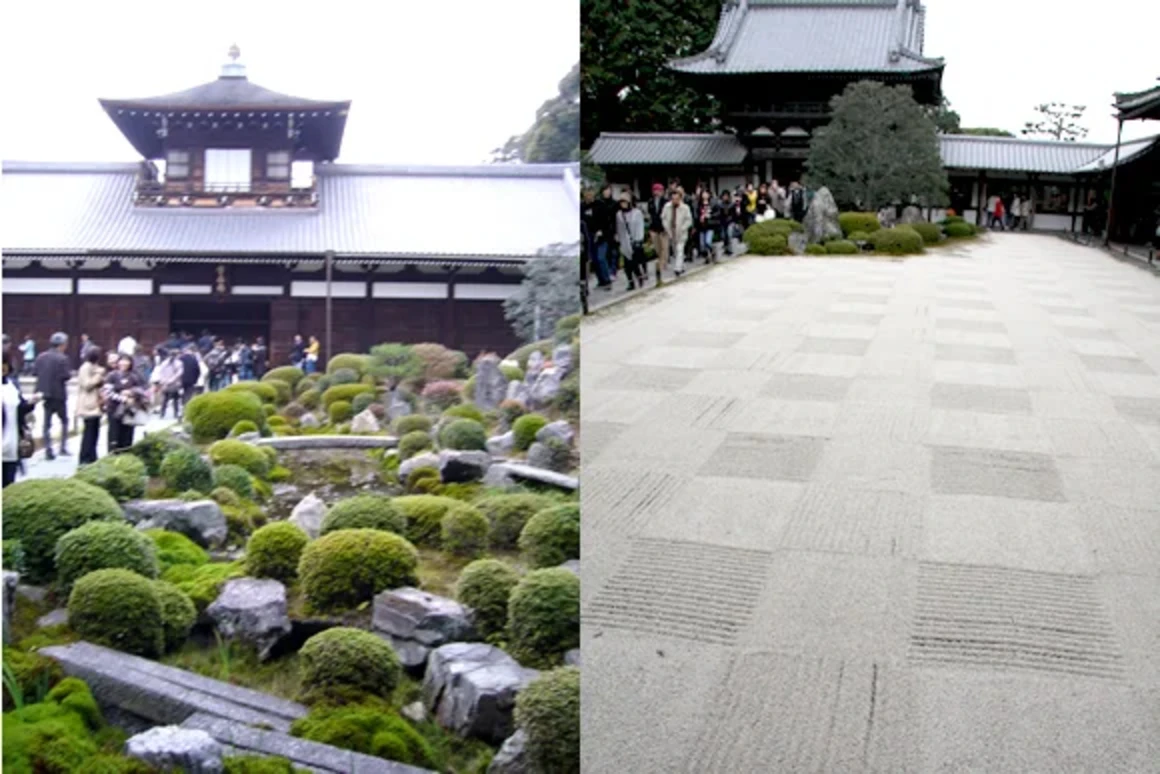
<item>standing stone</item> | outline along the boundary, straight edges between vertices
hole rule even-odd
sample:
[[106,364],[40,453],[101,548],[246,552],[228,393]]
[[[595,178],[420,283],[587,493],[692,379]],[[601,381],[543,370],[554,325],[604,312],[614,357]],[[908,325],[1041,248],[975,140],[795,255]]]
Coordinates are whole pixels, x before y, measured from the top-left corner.
[[911,225],[925,222],[921,209],[914,205],[908,205],[903,209],[901,217],[899,221],[899,225]]
[[530,394],[530,388],[525,382],[514,380],[508,384],[507,393],[505,397],[506,400],[513,400],[525,405],[529,404]]
[[582,666],[582,651],[577,647],[566,652],[564,656],[564,664],[567,666],[573,666],[579,668]]
[[561,371],[554,367],[546,367],[539,374],[530,387],[529,396],[530,405],[534,407],[545,407],[551,404],[559,390],[562,379]]
[[552,358],[555,365],[561,372],[563,376],[569,375],[573,369],[573,352],[570,344],[560,344],[554,349]]
[[128,757],[140,760],[160,770],[171,771],[176,769],[191,774],[221,774],[224,769],[223,759],[224,747],[207,732],[199,729],[188,729],[177,726],[159,726],[129,738],[125,745],[125,753]]
[[476,378],[473,397],[475,405],[485,411],[496,408],[505,398],[508,385],[508,380],[502,372],[500,367],[501,361],[499,357],[493,354],[486,354],[476,362]]
[[840,238],[843,234],[838,221],[839,209],[831,193],[827,187],[823,187],[815,193],[804,219],[803,226],[809,243],[821,243],[830,238]]
[[530,466],[565,474],[571,467],[571,452],[569,447],[562,441],[556,438],[551,438],[545,442],[537,441],[527,450],[526,463]]
[[3,643],[10,642],[12,621],[15,606],[16,592],[19,580],[19,573],[5,570],[3,574],[3,616],[2,623]]
[[503,745],[493,758],[487,770],[487,774],[535,774],[528,757],[526,749],[527,738],[526,733],[523,729],[519,729],[514,734],[504,741]]
[[522,667],[508,654],[496,647],[482,643],[452,643],[438,648],[431,652],[423,683],[423,701],[441,726],[463,737],[477,737],[497,745],[513,733],[512,714],[518,693],[539,675],[538,671]]
[[380,432],[381,429],[377,417],[368,408],[354,417],[351,423],[351,433],[356,434],[371,434]]
[[212,500],[190,501],[172,499],[168,500],[138,500],[124,503],[123,510],[126,518],[140,530],[160,529],[182,533],[204,548],[215,548],[224,544],[228,535],[228,527],[220,505]]
[[278,581],[269,579],[238,578],[226,582],[219,596],[207,609],[208,616],[213,619],[217,628],[226,638],[247,641],[256,645],[259,650],[259,660],[265,660],[273,647],[280,639],[291,631],[291,624],[289,620],[285,586]]
[[327,513],[326,504],[312,491],[295,506],[288,520],[304,531],[312,540],[319,537],[322,523]]
[[881,228],[893,228],[897,223],[897,209],[893,206],[885,206],[878,211],[877,215]]
[[393,390],[390,395],[390,400],[387,406],[386,413],[388,418],[392,422],[400,417],[409,415],[413,413],[413,409],[410,403],[403,399],[397,390]]
[[542,352],[535,350],[530,355],[527,362],[527,367],[525,371],[525,380],[529,383],[533,382],[545,365],[545,360]]

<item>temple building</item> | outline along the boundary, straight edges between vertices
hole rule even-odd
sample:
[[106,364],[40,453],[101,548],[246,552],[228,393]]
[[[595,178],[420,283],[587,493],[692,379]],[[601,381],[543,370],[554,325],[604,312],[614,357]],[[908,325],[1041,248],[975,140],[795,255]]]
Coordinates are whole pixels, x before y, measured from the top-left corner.
[[351,102],[302,99],[271,91],[249,81],[235,46],[218,79],[181,92],[142,99],[101,99],[101,106],[142,159],[134,163],[3,163],[3,326],[12,339],[30,333],[42,343],[56,330],[89,335],[98,345],[110,347],[127,334],[148,345],[165,340],[170,331],[210,332],[228,338],[266,336],[274,362],[284,361],[294,334],[315,335],[325,344],[328,316],[333,351],[363,351],[382,341],[435,341],[467,352],[508,351],[519,344],[503,314],[503,302],[521,282],[523,266],[551,245],[576,243],[579,165],[387,166],[337,163]]
[[[699,180],[717,191],[775,179],[784,184],[802,177],[812,131],[829,121],[830,99],[861,79],[910,86],[920,105],[939,105],[944,61],[924,53],[925,9],[919,0],[725,0],[714,37],[705,53],[670,61],[667,66],[692,87],[717,97],[722,106],[716,133],[603,133],[589,150],[589,159],[602,168],[610,181],[645,196],[653,183],[678,178],[690,189]],[[1117,145],[968,135],[939,135],[940,148],[951,186],[950,207],[977,223],[983,223],[982,205],[991,195],[1032,197],[1035,210],[1034,229],[1072,231],[1104,224],[1113,168],[1118,168],[1117,199],[1124,203],[1112,231],[1116,239],[1137,238],[1147,226],[1148,216],[1160,202],[1160,146],[1154,137]],[[1158,108],[1160,88],[1116,97],[1133,118]]]

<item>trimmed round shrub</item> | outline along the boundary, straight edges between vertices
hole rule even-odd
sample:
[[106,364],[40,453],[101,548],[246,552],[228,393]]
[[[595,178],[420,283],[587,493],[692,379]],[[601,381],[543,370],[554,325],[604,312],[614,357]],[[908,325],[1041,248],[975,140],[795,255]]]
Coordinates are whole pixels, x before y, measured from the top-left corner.
[[315,409],[320,405],[321,399],[321,393],[316,389],[309,389],[298,396],[298,402],[307,409]]
[[240,381],[229,385],[225,389],[231,391],[240,391],[249,392],[257,396],[263,403],[272,404],[278,400],[280,391],[276,385],[283,385],[282,390],[288,400],[290,390],[289,385],[281,380],[263,381]]
[[923,222],[919,223],[911,224],[911,228],[918,232],[925,244],[936,244],[940,242],[943,237],[942,230],[937,224]]
[[853,234],[857,232],[864,234],[870,234],[880,229],[881,225],[876,212],[846,212],[838,214],[839,225],[844,233],[849,239],[853,240]]
[[139,441],[125,451],[129,454],[134,455],[143,461],[149,476],[158,476],[161,464],[166,454],[178,448],[184,448],[188,445],[167,432],[157,432],[147,434]]
[[91,464],[81,467],[76,474],[76,478],[105,490],[119,502],[123,502],[144,497],[148,478],[145,463],[139,458],[131,454],[117,454],[107,456]]
[[312,389],[318,390],[318,380],[322,377],[316,373],[305,377],[294,386],[293,391],[295,396],[299,397],[306,392]]
[[350,403],[346,401],[336,401],[328,406],[328,416],[331,424],[336,424],[350,420],[352,416],[352,408]]
[[923,252],[923,238],[918,232],[910,228],[900,226],[888,229],[882,229],[872,234],[872,239],[876,252],[897,255],[914,254]]
[[494,559],[479,559],[468,564],[461,572],[456,587],[456,598],[474,611],[474,622],[481,635],[485,637],[502,633],[506,625],[508,601],[511,592],[520,579],[518,573],[504,562]]
[[263,404],[263,411],[269,421],[273,417],[279,416],[277,412],[277,408],[270,404]]
[[449,509],[461,503],[460,501],[449,497],[426,494],[424,495],[406,495],[394,498],[392,503],[404,516],[406,523],[403,533],[406,538],[414,544],[434,547],[439,545],[441,539],[442,519]]
[[185,642],[197,618],[197,609],[189,596],[173,584],[162,580],[157,580],[152,583],[161,604],[164,641],[164,648],[168,651],[176,650]]
[[748,230],[744,236],[744,240],[748,248],[747,252],[754,255],[772,256],[789,254],[788,240],[784,234],[757,234],[750,236]]
[[426,381],[453,379],[465,374],[467,370],[468,362],[467,356],[462,352],[450,349],[440,344],[427,342],[413,345],[411,349],[413,353],[423,364],[422,378]]
[[321,397],[322,405],[329,409],[332,404],[340,401],[349,403],[356,396],[362,394],[369,394],[374,395],[375,389],[371,386],[360,384],[341,384],[330,387],[323,392]]
[[419,430],[408,433],[400,438],[398,448],[400,460],[405,460],[410,458],[423,451],[428,450],[433,448],[433,442],[428,432]]
[[580,578],[563,567],[532,570],[521,579],[511,593],[508,609],[508,636],[513,655],[522,663],[532,666],[556,663],[563,653],[579,646],[580,603]]
[[354,704],[320,705],[315,707],[309,715],[294,722],[290,733],[297,737],[401,763],[441,770],[436,764],[437,758],[429,743],[410,723],[384,702],[369,701]]
[[227,437],[230,431],[239,421],[250,420],[259,428],[264,427],[266,418],[259,398],[251,392],[235,390],[223,390],[198,395],[189,402],[185,411],[185,418],[192,428],[193,440],[197,443],[206,443]]
[[[213,485],[216,491],[220,488],[225,488],[231,491],[241,498],[248,499],[254,499],[254,491],[251,474],[240,466],[232,464],[224,464],[213,469]],[[214,500],[219,500],[210,493]],[[235,503],[221,503],[225,504],[237,504]]]
[[390,532],[368,529],[353,529],[332,532],[308,544],[300,558],[298,573],[306,599],[316,610],[325,611],[349,609],[368,601],[381,591],[415,584],[417,580],[418,553],[412,544],[400,536]]
[[281,429],[285,429],[288,423],[284,417],[279,415],[275,415],[269,418],[268,423],[271,430],[275,432]]
[[444,380],[429,382],[421,391],[421,396],[424,401],[440,410],[444,410],[462,402],[461,387],[457,382]]
[[332,386],[332,380],[328,375],[324,375],[316,378],[315,384],[316,389],[323,393]]
[[57,541],[67,532],[91,521],[123,522],[124,518],[120,507],[111,495],[102,489],[76,479],[27,479],[10,485],[3,490],[3,531],[6,538],[20,541],[23,552],[26,578],[21,579],[28,583],[40,584],[51,580],[54,574],[54,558]]
[[143,532],[154,544],[161,574],[165,572],[171,567],[178,565],[200,566],[209,563],[208,553],[186,536],[180,533],[157,529],[153,529]]
[[394,427],[395,433],[400,436],[419,431],[429,433],[433,427],[433,423],[430,417],[420,414],[413,414],[404,416],[395,420]]
[[536,770],[558,774],[580,774],[580,670],[575,667],[561,667],[542,674],[516,696],[515,722],[527,735],[526,747],[528,758]]
[[[237,492],[225,486],[217,486],[210,494],[210,498],[222,506],[240,506],[242,499]],[[251,485],[252,491],[252,482],[246,473],[247,483]]]
[[486,517],[476,508],[466,503],[458,502],[455,506],[448,508],[441,521],[441,539],[444,550],[457,555],[466,556],[475,556],[487,546],[489,529],[489,523]]
[[540,414],[532,413],[518,417],[512,425],[514,448],[519,451],[526,451],[534,443],[539,430],[548,424],[548,420]]
[[485,424],[485,418],[483,412],[472,403],[465,403],[460,405],[452,406],[443,413],[444,417],[460,418],[473,420],[481,424]]
[[340,370],[349,370],[355,372],[355,382],[367,371],[368,361],[368,356],[355,353],[340,353],[335,355],[327,362],[326,373],[333,376]]
[[60,538],[56,545],[55,558],[58,584],[66,593],[78,579],[95,570],[117,568],[129,570],[147,578],[156,578],[160,571],[155,544],[149,537],[125,522],[93,521],[71,530]]
[[365,393],[355,396],[351,403],[353,415],[357,415],[368,409],[376,401],[376,395],[372,393]]
[[307,411],[307,407],[299,402],[291,402],[281,409],[281,416],[289,420],[298,421]]
[[204,493],[194,490],[188,490],[181,493],[176,498],[180,500],[190,502],[200,501],[206,499],[206,495]]
[[226,465],[237,465],[252,475],[263,479],[269,474],[270,462],[264,451],[259,447],[240,441],[229,439],[216,442],[210,446],[208,453],[211,460],[215,466]]
[[497,548],[515,548],[520,535],[526,524],[536,513],[556,505],[558,501],[548,496],[530,493],[512,493],[491,495],[480,499],[475,504],[488,520],[490,527],[489,534],[491,545]]
[[486,450],[487,432],[480,422],[470,419],[458,419],[451,422],[442,429],[439,435],[440,443],[443,449],[466,450]]
[[[242,420],[235,424],[228,435],[232,438],[248,433],[255,433],[259,432],[258,426],[253,422],[249,420]],[[263,408],[273,408],[268,405]]]
[[196,449],[188,447],[170,452],[165,458],[161,466],[160,475],[170,490],[181,492],[196,492],[207,493],[213,489],[213,475],[211,467]]
[[977,232],[976,226],[965,222],[950,222],[943,228],[948,237],[962,238],[975,236]]
[[293,523],[282,521],[268,524],[255,531],[246,544],[246,570],[248,575],[257,578],[271,578],[287,584],[296,578],[301,553],[309,541],[307,534]]
[[146,657],[161,656],[165,643],[164,620],[161,602],[153,582],[131,571],[124,569],[100,569],[81,577],[74,585],[68,601],[69,626],[87,641]]
[[540,511],[530,518],[520,534],[518,545],[529,566],[536,568],[557,566],[568,560],[580,558],[580,507],[578,503],[566,503]]
[[348,368],[339,368],[330,374],[330,378],[332,385],[343,385],[361,383],[358,371]]
[[310,637],[298,652],[302,682],[312,695],[304,698],[321,698],[329,694],[347,695],[361,693],[376,697],[390,697],[401,680],[402,668],[393,648],[381,638],[367,631],[350,627],[335,627]]
[[402,512],[393,504],[392,498],[383,495],[371,494],[361,494],[337,502],[328,511],[321,525],[320,534],[323,535],[340,530],[359,529],[370,529],[386,531],[401,535],[405,531],[406,519]]
[[827,251],[826,246],[821,244],[811,243],[806,246],[805,251],[806,255],[826,255]]
[[854,242],[846,240],[833,240],[825,244],[825,253],[832,255],[839,255],[856,254],[859,252],[859,248]]
[[950,214],[945,216],[942,222],[945,226],[953,223],[965,223],[966,221],[964,217],[957,215]]
[[264,373],[261,379],[262,382],[279,381],[289,384],[292,388],[302,380],[305,375],[303,370],[295,366],[280,366],[272,369]]

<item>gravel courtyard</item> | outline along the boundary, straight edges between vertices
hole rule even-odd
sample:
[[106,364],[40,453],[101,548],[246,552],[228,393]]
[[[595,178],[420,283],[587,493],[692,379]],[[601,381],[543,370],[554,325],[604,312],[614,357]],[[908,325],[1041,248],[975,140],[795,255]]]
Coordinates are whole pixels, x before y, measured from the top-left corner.
[[583,770],[639,772],[1160,772],[1160,276],[1049,235],[995,234],[970,244],[909,259],[743,258],[586,320],[583,329]]

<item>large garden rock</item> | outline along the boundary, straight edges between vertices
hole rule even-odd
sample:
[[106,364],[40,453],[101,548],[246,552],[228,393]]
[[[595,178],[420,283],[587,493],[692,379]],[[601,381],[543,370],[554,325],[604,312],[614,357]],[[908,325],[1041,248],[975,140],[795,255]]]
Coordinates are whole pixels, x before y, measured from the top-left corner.
[[536,774],[529,760],[526,749],[527,739],[526,733],[523,729],[519,729],[511,736],[506,739],[500,749],[493,758],[487,770],[487,774]]
[[247,432],[239,434],[234,440],[250,443],[260,440],[262,436],[259,432],[254,431],[252,432]]
[[368,408],[353,418],[350,429],[351,433],[360,434],[379,433],[381,430],[377,417]]
[[903,210],[899,222],[900,225],[912,225],[925,222],[922,211],[918,206],[912,205],[908,205]]
[[526,463],[530,466],[565,474],[571,468],[571,452],[564,442],[554,438],[546,442],[537,441],[527,450]]
[[885,206],[878,211],[877,215],[879,223],[882,228],[893,228],[897,223],[897,209],[893,206]]
[[558,420],[547,424],[540,428],[536,434],[535,439],[540,442],[547,442],[549,438],[555,438],[570,446],[574,443],[575,432],[570,424],[566,421],[562,420]]
[[438,456],[438,467],[440,471],[441,480],[445,483],[456,483],[478,481],[484,478],[491,464],[491,457],[488,452],[475,450],[442,450]]
[[182,533],[203,547],[215,548],[224,544],[229,533],[225,517],[218,503],[211,500],[189,501],[174,500],[140,500],[127,502],[122,506],[126,518],[140,530],[160,529]]
[[402,462],[399,467],[398,476],[400,480],[405,482],[413,470],[423,467],[440,468],[440,458],[439,454],[432,452],[426,452],[414,456]]
[[559,390],[562,379],[562,372],[556,367],[546,367],[536,378],[529,390],[529,402],[534,407],[545,407],[551,404]]
[[312,413],[309,412],[302,415],[299,419],[299,425],[303,428],[315,429],[321,426],[320,420]]
[[553,351],[552,359],[555,365],[561,372],[563,376],[569,375],[573,369],[573,352],[571,344],[564,344],[557,345]]
[[579,488],[579,482],[577,478],[548,470],[514,462],[497,462],[490,466],[483,482],[485,486],[503,489],[510,489],[529,482],[551,486],[567,492],[574,491]]
[[800,231],[789,232],[787,239],[787,245],[791,252],[796,255],[800,255],[804,254],[808,243],[807,237],[805,233]]
[[501,435],[494,436],[488,439],[486,443],[488,453],[495,457],[506,457],[514,448],[514,431],[509,431]]
[[224,769],[223,759],[224,747],[204,730],[183,728],[179,726],[158,726],[129,738],[125,745],[125,753],[128,757],[140,760],[160,770],[166,771],[179,770],[189,774],[220,774]]
[[8,643],[10,639],[10,633],[15,604],[17,587],[19,582],[19,573],[5,570],[3,574],[3,613],[2,624],[3,642]]
[[468,610],[457,601],[425,592],[415,588],[409,587],[382,592],[374,597],[372,626],[377,633],[384,635],[396,650],[407,669],[420,672],[431,650],[448,643],[474,639],[475,633]]
[[69,617],[67,608],[57,608],[38,618],[36,624],[38,628],[47,628],[67,624]]
[[803,226],[809,243],[821,243],[830,238],[841,238],[843,233],[838,221],[839,209],[831,193],[827,187],[823,187],[815,193],[803,222]]
[[288,520],[304,531],[312,540],[319,537],[322,523],[325,518],[327,511],[326,504],[312,491],[295,506]]
[[499,357],[493,354],[488,354],[480,358],[476,363],[476,378],[473,398],[476,405],[482,410],[486,411],[496,408],[505,398],[508,385],[508,379],[502,372],[500,367],[501,361]]
[[530,389],[528,384],[522,381],[514,380],[508,384],[507,393],[505,399],[508,400],[516,401],[527,406],[530,398]]
[[506,739],[514,731],[512,714],[516,697],[539,673],[521,666],[508,654],[496,647],[481,643],[451,643],[431,651],[423,684],[424,703],[441,726],[461,736],[478,737],[496,745]]
[[237,639],[253,643],[259,648],[259,660],[265,660],[276,643],[292,630],[288,612],[285,586],[277,580],[240,578],[226,581],[218,598],[206,608],[208,616],[213,619],[218,630],[228,639]]

